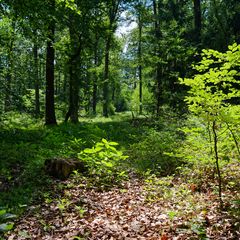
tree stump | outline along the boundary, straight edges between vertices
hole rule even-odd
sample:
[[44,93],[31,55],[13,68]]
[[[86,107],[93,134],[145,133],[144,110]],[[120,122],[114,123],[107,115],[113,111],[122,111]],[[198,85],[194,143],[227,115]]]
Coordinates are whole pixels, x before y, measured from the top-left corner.
[[45,162],[45,170],[47,174],[56,178],[63,180],[67,179],[74,170],[76,170],[81,173],[85,172],[87,170],[85,164],[79,160],[77,159],[71,159],[57,158],[54,158],[50,159],[46,159]]

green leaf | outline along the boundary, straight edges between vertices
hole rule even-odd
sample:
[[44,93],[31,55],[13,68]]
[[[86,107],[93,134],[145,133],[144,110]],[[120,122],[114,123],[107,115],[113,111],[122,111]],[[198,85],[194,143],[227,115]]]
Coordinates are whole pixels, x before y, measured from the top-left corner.
[[108,141],[107,140],[103,138],[102,141],[103,143],[108,144]]
[[121,176],[125,176],[126,174],[126,172],[124,171],[121,172],[117,175]]
[[90,154],[95,153],[95,150],[93,149],[87,148],[82,151],[85,153]]
[[116,142],[108,142],[108,144],[112,146],[115,146],[120,145]]
[[8,231],[12,229],[14,225],[13,223],[2,223],[4,224],[0,224],[0,232],[4,232]]
[[99,146],[96,146],[95,148],[95,152],[99,152],[99,151],[103,150],[103,148]]
[[6,210],[5,209],[1,209],[3,210],[0,210],[0,218],[1,216],[6,214]]
[[113,167],[113,163],[104,161],[102,161],[103,164],[108,167],[112,168]]

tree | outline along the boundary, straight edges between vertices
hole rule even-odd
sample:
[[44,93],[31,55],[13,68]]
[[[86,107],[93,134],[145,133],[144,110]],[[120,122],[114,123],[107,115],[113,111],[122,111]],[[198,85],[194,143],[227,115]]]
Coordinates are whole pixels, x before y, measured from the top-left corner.
[[199,0],[194,0],[194,18],[195,34],[195,40],[197,44],[200,44],[201,42],[201,31],[202,27],[201,6],[201,1]]
[[[209,132],[209,142],[213,139],[212,146],[214,156],[218,179],[220,208],[223,208],[222,193],[222,178],[220,168],[220,160],[222,160],[220,156],[220,136],[224,134],[227,130],[229,134],[223,138],[227,138],[227,141],[232,140],[235,144],[237,151],[240,157],[238,142],[234,129],[238,129],[240,117],[239,112],[239,107],[231,103],[232,99],[240,97],[238,74],[238,70],[240,66],[240,45],[234,44],[229,47],[227,52],[223,53],[213,50],[203,50],[202,59],[194,68],[199,72],[192,78],[181,79],[181,83],[190,87],[189,94],[186,98],[189,108],[189,110],[205,121],[207,129],[210,125]],[[237,83],[238,88],[235,87]]]
[[119,12],[119,8],[120,6],[121,0],[110,0],[106,2],[106,6],[107,16],[106,14],[107,22],[107,30],[105,42],[105,49],[104,66],[104,70],[103,91],[103,116],[108,118],[109,114],[110,101],[109,86],[110,83],[109,78],[109,67],[110,63],[109,59],[111,46],[113,35],[116,29],[116,23]]
[[158,59],[157,61],[156,68],[156,112],[158,116],[160,113],[160,109],[162,97],[162,67],[160,59],[161,57],[160,47],[159,43],[161,39],[160,19],[161,4],[160,1],[154,0],[152,1],[153,7],[154,25],[155,39],[156,45],[155,50],[155,54]]
[[[48,31],[47,35],[48,37],[47,41],[46,58],[46,90],[45,111],[45,124],[48,125],[57,125],[55,113],[54,98],[54,67],[55,53],[53,43],[54,45],[55,25],[55,21],[53,17],[49,20],[48,27]],[[49,7],[50,11],[51,9],[53,14],[55,11],[55,0],[51,0]]]
[[[99,6],[94,2],[76,1],[77,7],[82,10],[79,12],[74,9],[69,9],[68,14],[68,19],[67,24],[69,31],[70,42],[69,43],[68,59],[69,77],[69,105],[67,113],[65,117],[65,122],[70,118],[71,122],[76,123],[78,122],[79,100],[79,95],[80,87],[83,86],[85,72],[83,71],[86,57],[87,58],[88,53],[87,49],[94,45],[91,43],[96,41],[90,37],[92,37],[91,32],[93,29],[96,19],[94,15],[95,11]],[[97,56],[95,56],[95,60],[97,61]],[[79,71],[82,70],[82,72]]]
[[143,112],[143,102],[142,89],[143,85],[142,72],[142,32],[143,22],[142,24],[143,19],[142,6],[142,2],[139,2],[139,5],[136,6],[137,11],[137,15],[138,33],[138,69],[139,87],[139,104],[140,102],[139,109],[139,114],[141,115]]
[[38,47],[36,43],[35,43],[33,47],[34,63],[34,68],[35,84],[35,113],[38,118],[40,114],[40,91],[39,93],[40,87],[39,74],[39,70],[38,65],[39,67],[38,58]]

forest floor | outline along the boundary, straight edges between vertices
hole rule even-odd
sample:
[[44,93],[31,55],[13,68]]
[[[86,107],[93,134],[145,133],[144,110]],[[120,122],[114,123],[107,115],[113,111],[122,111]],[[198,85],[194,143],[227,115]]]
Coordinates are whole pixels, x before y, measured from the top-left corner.
[[132,240],[137,239],[141,240],[194,239],[240,239],[240,222],[237,216],[239,216],[239,202],[234,202],[234,197],[240,193],[225,191],[223,195],[227,202],[225,202],[225,210],[220,211],[219,208],[217,193],[209,189],[208,191],[198,191],[192,186],[183,182],[179,179],[163,178],[156,178],[143,181],[135,178],[111,189],[102,191],[97,188],[87,186],[86,182],[78,177],[74,177],[64,182],[56,181],[52,186],[52,192],[45,195],[40,204],[30,206],[23,216],[16,222],[15,229],[6,236],[7,240],[36,239],[42,240],[53,239],[64,239],[68,240],[81,239],[121,239]]
[[[133,123],[127,119],[102,121],[88,120],[82,122],[77,125],[63,124],[53,128],[47,128],[37,124],[29,118],[19,117],[11,117],[2,128],[0,132],[0,192],[0,224],[5,222],[1,218],[5,210],[11,213],[15,213],[19,216],[11,220],[14,224],[13,229],[1,235],[0,239],[17,240],[29,239],[44,240],[59,240],[63,239],[70,240],[116,239],[167,240],[196,239],[233,240],[240,239],[240,175],[240,161],[221,169],[224,174],[222,198],[224,203],[223,210],[219,208],[218,188],[216,178],[207,172],[201,173],[203,177],[197,176],[195,169],[190,170],[191,179],[189,175],[181,174],[170,175],[166,177],[157,177],[151,174],[139,175],[130,171],[130,177],[122,182],[112,182],[111,186],[98,184],[96,178],[87,175],[75,174],[67,180],[63,181],[51,178],[43,172],[44,159],[55,157],[69,157],[99,141],[103,138],[118,142],[123,151],[127,150],[132,144],[139,143],[137,154],[146,151],[144,156],[148,156],[164,143],[155,137],[162,136],[166,143],[164,150],[169,147],[174,147],[175,141],[168,137],[173,134],[168,118],[166,124],[162,122],[153,128],[161,131],[159,135],[152,131],[152,123],[145,119]],[[158,142],[155,146],[153,141],[143,149],[149,139]],[[177,129],[178,120],[177,122],[172,128]],[[148,151],[152,144],[154,150]],[[12,216],[5,213],[7,218]]]

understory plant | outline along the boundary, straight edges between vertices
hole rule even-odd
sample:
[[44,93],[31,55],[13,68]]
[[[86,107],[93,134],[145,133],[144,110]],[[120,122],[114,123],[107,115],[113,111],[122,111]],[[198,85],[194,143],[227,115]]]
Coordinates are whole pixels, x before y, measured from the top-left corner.
[[102,139],[102,141],[97,143],[91,148],[87,148],[82,151],[78,154],[78,158],[82,161],[88,166],[90,175],[94,176],[95,180],[99,183],[107,186],[112,184],[117,183],[122,180],[127,176],[126,172],[123,169],[124,161],[129,157],[124,155],[122,151],[116,149],[117,144],[119,143],[115,142],[107,141],[106,139]]
[[183,164],[182,163],[181,159],[176,156],[176,151],[181,144],[181,140],[177,133],[169,130],[159,130],[151,129],[146,137],[142,140],[137,143],[131,145],[129,152],[130,160],[130,165],[135,169],[141,174],[145,174],[147,170],[158,175],[165,176],[171,175],[175,172],[176,168]]
[[8,231],[12,229],[14,225],[13,221],[17,216],[14,214],[8,213],[6,209],[1,209],[0,207],[0,236],[1,238],[1,233],[7,232]]
[[[214,159],[218,182],[218,190],[220,205],[221,209],[223,205],[222,198],[222,179],[220,167],[221,163],[225,161],[230,161],[239,158],[240,154],[239,149],[239,131],[239,121],[240,119],[239,102],[240,93],[239,86],[240,53],[240,45],[234,44],[229,47],[227,52],[223,53],[213,50],[203,50],[201,62],[193,67],[197,72],[193,78],[180,79],[181,83],[189,87],[188,95],[185,99],[188,105],[190,111],[202,121],[202,125],[205,129],[205,131],[209,144],[207,143],[208,153],[205,157],[210,158],[203,160],[211,162],[211,159]],[[192,135],[196,129],[196,128],[189,131]]]

